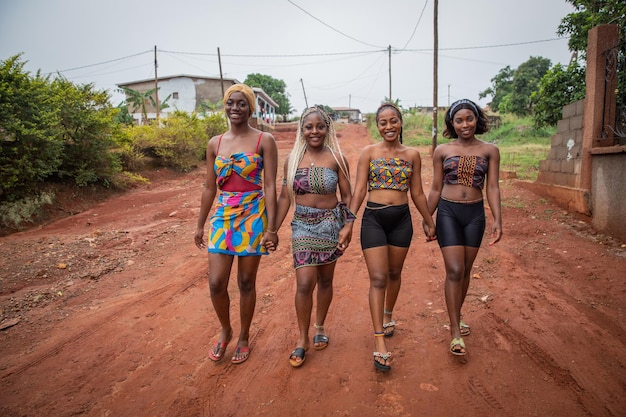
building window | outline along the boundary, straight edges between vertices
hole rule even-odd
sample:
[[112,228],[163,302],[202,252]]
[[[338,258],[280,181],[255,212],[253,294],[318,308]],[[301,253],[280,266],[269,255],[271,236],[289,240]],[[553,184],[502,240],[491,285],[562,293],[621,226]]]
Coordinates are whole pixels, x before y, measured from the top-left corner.
[[172,94],[172,98],[174,99],[178,99],[179,97],[179,93],[177,92],[173,92]]

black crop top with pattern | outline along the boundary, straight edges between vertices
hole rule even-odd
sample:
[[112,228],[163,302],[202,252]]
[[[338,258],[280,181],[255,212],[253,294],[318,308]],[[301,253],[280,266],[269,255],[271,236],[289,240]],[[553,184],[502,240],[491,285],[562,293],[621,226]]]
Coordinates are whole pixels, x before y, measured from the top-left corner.
[[471,155],[465,156],[453,156],[446,158],[443,162],[443,180],[444,184],[456,185],[457,184],[480,189],[484,189],[485,180],[488,169],[488,160],[480,156]]
[[295,195],[314,194],[318,194],[322,195],[333,194],[336,192],[338,180],[338,176],[336,172],[330,168],[314,166],[310,167],[298,168],[295,173],[293,187]]
[[398,158],[378,158],[370,161],[369,168],[368,191],[375,190],[385,189],[401,191],[408,191],[413,170],[413,166],[411,162]]

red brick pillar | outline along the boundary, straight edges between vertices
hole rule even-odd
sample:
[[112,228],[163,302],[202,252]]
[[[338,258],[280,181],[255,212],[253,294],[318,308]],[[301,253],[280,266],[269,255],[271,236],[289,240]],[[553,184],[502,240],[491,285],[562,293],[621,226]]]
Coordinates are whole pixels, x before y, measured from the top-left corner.
[[619,41],[619,28],[617,24],[597,26],[591,29],[588,34],[586,79],[586,92],[584,112],[583,144],[582,149],[581,180],[580,189],[591,190],[592,160],[590,151],[592,147],[596,146],[613,145],[613,141],[606,140],[601,141],[602,128],[604,120],[610,115],[615,116],[615,95],[616,79],[613,80],[613,84],[605,84],[606,74],[606,51],[616,46]]

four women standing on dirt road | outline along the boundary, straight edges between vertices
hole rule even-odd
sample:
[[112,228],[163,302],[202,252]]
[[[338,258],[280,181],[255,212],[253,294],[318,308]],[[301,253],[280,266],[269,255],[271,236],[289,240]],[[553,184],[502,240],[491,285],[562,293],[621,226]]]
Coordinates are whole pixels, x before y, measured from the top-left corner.
[[[306,109],[300,120],[294,146],[284,165],[284,178],[280,198],[276,200],[277,147],[273,136],[249,127],[248,120],[254,110],[254,92],[242,83],[227,89],[224,99],[226,114],[230,122],[229,131],[210,140],[206,150],[208,168],[194,243],[200,248],[207,246],[204,240],[204,225],[219,187],[218,205],[210,221],[208,245],[211,298],[222,328],[220,336],[209,352],[210,360],[221,360],[232,335],[229,311],[228,281],[234,257],[238,256],[238,281],[240,293],[241,331],[232,363],[243,363],[249,356],[249,332],[256,301],[255,281],[261,255],[276,249],[278,241],[277,233],[294,201],[295,209],[292,221],[292,250],[297,286],[295,302],[299,333],[298,343],[288,359],[293,367],[301,366],[310,347],[309,330],[313,304],[313,293],[317,285],[317,304],[313,347],[320,351],[330,344],[323,326],[333,297],[333,279],[336,262],[349,245],[356,213],[367,195],[360,233],[361,246],[370,278],[369,303],[375,338],[374,365],[377,370],[391,370],[391,354],[384,340],[394,335],[396,323],[391,316],[400,291],[402,270],[413,236],[409,197],[423,218],[422,225],[428,240],[438,240],[445,263],[445,298],[449,316],[451,337],[450,352],[455,355],[466,355],[464,337],[470,334],[470,326],[461,319],[461,310],[469,287],[471,271],[486,227],[483,193],[484,187],[493,219],[490,245],[500,241],[502,234],[498,147],[475,138],[488,130],[488,120],[477,104],[465,99],[453,103],[446,113],[444,136],[455,140],[436,147],[433,156],[433,184],[427,199],[422,189],[420,153],[402,143],[402,112],[393,103],[383,103],[376,112],[376,124],[383,141],[366,147],[359,156],[354,195],[351,191],[348,164],[341,152],[331,119],[320,107]],[[437,209],[436,226],[431,217]]]
[[[275,219],[277,199],[276,194],[276,180],[278,153],[274,137],[251,127],[248,122],[255,109],[256,98],[252,89],[244,84],[235,84],[226,91],[223,101],[230,128],[223,134],[210,139],[206,149],[207,173],[201,199],[201,206],[194,238],[197,248],[208,247],[209,259],[209,284],[212,303],[221,325],[221,334],[210,350],[209,358],[214,361],[221,360],[233,335],[230,319],[230,300],[228,292],[228,284],[234,258],[238,260],[237,279],[240,296],[240,308],[241,328],[236,349],[231,359],[232,363],[238,364],[247,360],[250,354],[249,332],[256,304],[256,278],[261,256],[276,248],[278,242]],[[207,243],[204,238],[204,225],[217,194],[218,198],[214,213],[210,219]]]
[[[323,326],[333,297],[333,281],[336,262],[350,243],[352,229],[351,224],[357,217],[347,209],[352,197],[348,164],[341,152],[332,120],[322,108],[312,107],[305,110],[301,116],[293,149],[284,164],[284,178],[278,204],[276,224],[280,228],[293,201],[295,209],[291,223],[293,264],[296,272],[296,286],[295,303],[299,334],[298,342],[289,359],[291,366],[299,367],[304,363],[306,352],[310,347],[309,329],[311,322],[314,289],[317,285],[317,303],[313,347],[317,350],[324,350],[330,342]],[[336,196],[339,190],[340,199]]]
[[[445,284],[445,297],[450,323],[450,331],[451,335],[450,352],[455,355],[466,355],[466,347],[463,337],[470,335],[470,326],[461,319],[461,311],[469,287],[472,267],[480,247],[486,225],[483,197],[483,189],[486,188],[486,194],[493,220],[490,246],[501,240],[502,232],[501,205],[499,183],[499,170],[500,156],[497,146],[478,140],[475,135],[488,132],[488,120],[482,110],[470,100],[463,99],[455,102],[450,106],[445,115],[446,128],[443,135],[454,140],[438,146],[433,153],[433,182],[428,198],[428,204],[431,215],[437,209],[436,223],[437,237],[444,260],[446,273]],[[425,231],[429,230],[430,224],[424,223]]]
[[421,157],[417,150],[402,144],[403,119],[401,111],[392,103],[385,103],[379,107],[376,113],[376,123],[383,141],[368,146],[362,151],[358,161],[355,189],[349,209],[356,214],[368,193],[368,198],[362,219],[360,237],[370,281],[369,303],[375,338],[374,364],[377,370],[387,371],[391,369],[391,352],[386,348],[385,338],[393,336],[395,329],[392,313],[400,290],[402,269],[413,235],[413,230],[408,200],[409,191],[413,203],[426,221],[425,231],[430,240],[435,238],[435,227],[428,209],[426,197],[423,191],[421,177]]

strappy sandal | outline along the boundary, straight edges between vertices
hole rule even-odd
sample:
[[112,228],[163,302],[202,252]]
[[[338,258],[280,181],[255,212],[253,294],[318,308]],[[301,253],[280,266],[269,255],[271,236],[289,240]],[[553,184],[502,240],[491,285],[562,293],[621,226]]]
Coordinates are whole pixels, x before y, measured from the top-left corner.
[[[395,331],[396,322],[392,319],[391,321],[387,323],[383,323],[384,335],[385,337],[389,338],[393,336]],[[384,309],[384,314],[391,316],[392,315],[392,311],[391,311]],[[387,331],[390,327],[392,331]]]
[[[390,360],[392,355],[391,352],[384,353],[378,352],[373,352],[374,362],[375,368],[383,372],[387,372],[391,370],[391,366],[380,362],[376,359],[381,359],[386,362]],[[384,332],[374,332],[375,337],[384,337]]]

